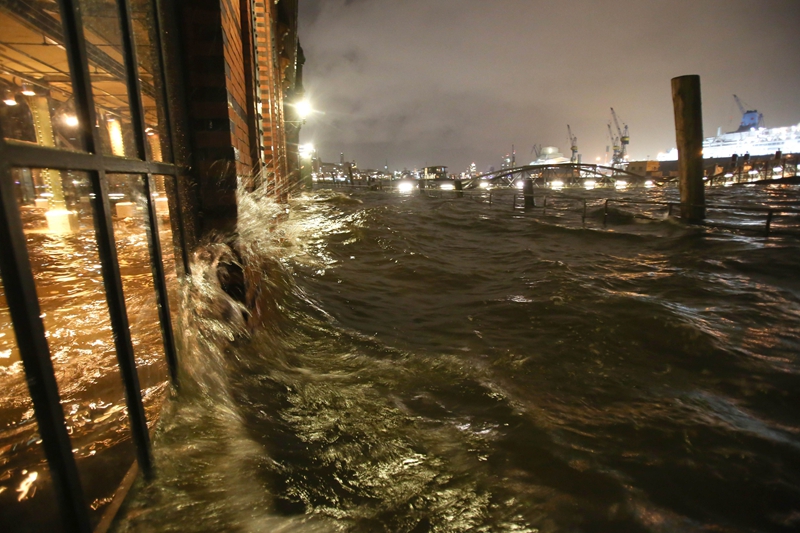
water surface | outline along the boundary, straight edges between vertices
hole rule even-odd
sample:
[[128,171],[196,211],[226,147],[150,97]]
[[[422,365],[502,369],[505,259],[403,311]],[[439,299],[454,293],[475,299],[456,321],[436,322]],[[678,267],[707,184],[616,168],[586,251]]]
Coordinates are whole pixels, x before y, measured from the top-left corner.
[[[185,295],[183,391],[167,405],[156,440],[157,480],[137,488],[117,526],[117,531],[423,531],[660,532],[676,531],[773,532],[800,530],[800,278],[800,241],[794,236],[685,227],[668,218],[664,206],[613,204],[604,228],[602,197],[675,200],[675,191],[591,191],[585,224],[579,207],[565,212],[570,200],[550,200],[549,210],[512,210],[510,191],[487,198],[320,190],[296,200],[288,212],[256,195],[242,199],[238,242],[220,239],[197,252]],[[797,188],[722,188],[709,193],[715,204],[778,206],[797,204]],[[712,219],[751,229],[762,223],[745,212],[709,212]],[[775,220],[779,231],[792,221]],[[244,265],[242,289],[237,265]]]

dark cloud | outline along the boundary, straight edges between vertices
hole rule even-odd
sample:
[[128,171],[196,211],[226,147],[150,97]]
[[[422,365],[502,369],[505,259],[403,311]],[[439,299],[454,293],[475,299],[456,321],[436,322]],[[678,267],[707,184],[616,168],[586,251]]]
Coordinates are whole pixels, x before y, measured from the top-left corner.
[[532,144],[555,145],[568,152],[566,124],[571,124],[586,162],[604,153],[610,106],[630,125],[632,156],[642,158],[675,145],[669,79],[682,74],[699,74],[703,84],[705,134],[737,127],[739,116],[731,95],[735,93],[765,114],[768,127],[800,123],[800,67],[796,58],[800,49],[800,2],[796,0],[551,0],[301,0],[300,37],[307,57],[304,83],[315,107],[325,113],[312,116],[302,133],[305,142],[314,142],[326,160],[336,159],[340,150],[363,166],[381,167],[387,158],[391,167],[417,167],[427,164],[447,164],[454,170],[462,170],[473,160],[482,168],[496,165],[515,143],[519,160],[528,160]]

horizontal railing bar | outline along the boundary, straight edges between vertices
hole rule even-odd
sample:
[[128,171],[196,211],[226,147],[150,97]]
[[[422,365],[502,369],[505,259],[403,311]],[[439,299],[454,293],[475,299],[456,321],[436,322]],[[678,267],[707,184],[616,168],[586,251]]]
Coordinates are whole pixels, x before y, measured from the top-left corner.
[[44,168],[61,170],[92,171],[106,170],[108,172],[125,173],[178,175],[182,169],[174,164],[108,156],[58,149],[9,140],[6,145],[5,155],[11,167]]

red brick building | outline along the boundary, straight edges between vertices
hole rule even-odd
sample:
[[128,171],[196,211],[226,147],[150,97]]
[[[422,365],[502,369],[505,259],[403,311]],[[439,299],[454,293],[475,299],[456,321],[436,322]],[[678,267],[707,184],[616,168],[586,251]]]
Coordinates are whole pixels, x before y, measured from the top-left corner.
[[[191,274],[191,254],[207,233],[236,228],[238,187],[263,187],[284,201],[297,183],[299,125],[292,105],[302,94],[302,57],[297,34],[297,0],[0,0],[0,251],[0,449],[5,450],[0,466],[0,521],[4,531],[98,531],[109,521],[138,471],[151,478],[157,470],[150,439],[168,384],[178,384],[181,357],[175,331],[180,327],[181,281]],[[102,406],[104,423],[74,425],[62,406],[81,404],[81,413]],[[25,486],[24,495],[4,487]]]
[[[303,67],[298,62],[299,43],[297,33],[297,0],[197,0],[182,4],[180,19],[192,22],[183,24],[183,47],[186,59],[187,107],[195,182],[199,185],[199,207],[203,214],[203,226],[226,226],[235,219],[235,190],[239,179],[244,179],[251,187],[264,184],[278,197],[286,199],[291,189],[292,177],[296,171],[296,137],[291,150],[287,148],[286,110],[288,98],[303,90],[296,83],[303,78],[296,73]],[[298,128],[296,123],[288,126],[295,138]]]

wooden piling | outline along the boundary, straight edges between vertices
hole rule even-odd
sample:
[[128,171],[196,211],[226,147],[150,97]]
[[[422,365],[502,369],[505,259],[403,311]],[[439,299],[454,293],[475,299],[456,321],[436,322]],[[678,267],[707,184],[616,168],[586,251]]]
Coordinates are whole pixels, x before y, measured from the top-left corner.
[[529,178],[523,180],[523,186],[524,208],[529,209],[535,207],[533,184],[533,180]]
[[685,221],[692,223],[701,222],[705,217],[705,205],[703,175],[703,165],[702,144],[703,140],[701,95],[700,80],[699,75],[687,75],[671,79],[675,121],[676,139],[679,161],[681,211],[681,218]]

